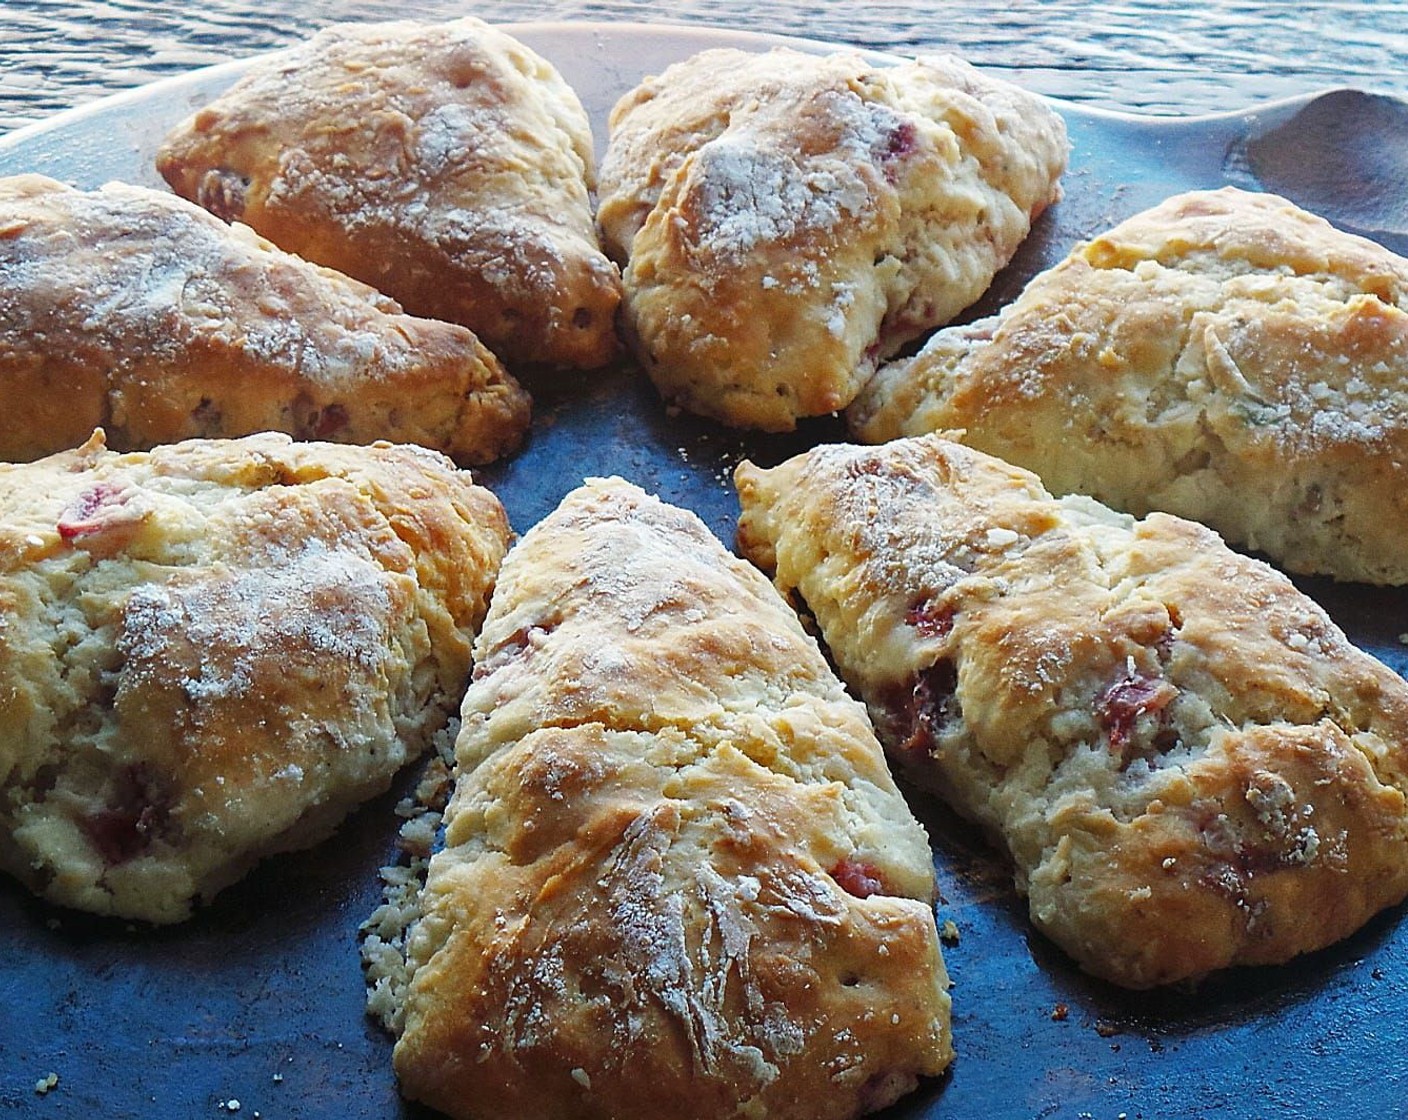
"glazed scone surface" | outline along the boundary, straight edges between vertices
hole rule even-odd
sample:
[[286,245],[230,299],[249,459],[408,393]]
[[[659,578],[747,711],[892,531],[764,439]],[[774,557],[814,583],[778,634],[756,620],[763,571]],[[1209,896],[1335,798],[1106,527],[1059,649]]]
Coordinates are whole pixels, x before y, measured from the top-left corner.
[[0,178],[0,385],[7,400],[26,403],[0,414],[0,460],[28,460],[76,446],[101,426],[115,448],[140,449],[191,437],[229,437],[275,430],[310,439],[364,444],[381,438],[426,445],[468,463],[483,463],[517,447],[531,418],[529,396],[466,328],[408,316],[392,301],[358,282],[278,250],[244,227],[228,225],[192,204],[161,191],[114,183],[95,191],[79,191],[39,175]]
[[1042,100],[944,55],[882,68],[854,55],[816,56],[788,50],[760,53],[712,49],[670,67],[623,97],[612,111],[598,218],[608,252],[625,264],[626,322],[638,357],[667,400],[735,426],[790,431],[798,418],[834,412],[848,404],[880,359],[977,300],[1025,237],[1035,216],[1057,198],[1068,147],[1063,122]]
[[1138,522],[1082,497],[1052,498],[1033,474],[937,435],[869,447],[825,445],[765,472],[745,463],[738,471],[741,547],[812,612],[844,679],[864,698],[893,760],[982,825],[1010,852],[1034,922],[1090,972],[1134,988],[1192,979],[1228,965],[1282,962],[1341,938],[1408,893],[1408,683],[1350,643],[1324,612],[1269,566],[1233,552],[1202,525],[1158,513]]
[[1286,569],[1374,583],[1408,583],[1408,389],[1408,262],[1375,243],[1344,233],[1279,197],[1227,189],[1176,196],[1076,248],[1067,260],[1032,281],[1019,299],[992,320],[939,332],[917,357],[883,367],[850,409],[852,432],[870,442],[933,431],[964,429],[965,442],[1033,470],[1057,493],[1087,493],[1136,516],[1157,508],[1207,523],[1236,544],[1263,551]]
[[548,62],[505,33],[471,16],[444,23],[405,21],[328,26],[302,45],[257,63],[233,88],[174,129],[158,153],[158,169],[177,192],[227,219],[244,222],[284,249],[356,277],[399,300],[411,313],[468,325],[504,361],[590,367],[606,363],[616,351],[615,314],[620,298],[620,274],[599,249],[590,206],[595,166],[589,122],[575,93]]
[[433,857],[414,932],[395,1064],[404,1094],[458,1117],[849,1117],[886,1105],[950,1061],[947,985],[933,917],[934,877],[928,841],[893,784],[862,707],[849,698],[794,615],[759,573],[727,553],[698,519],[616,479],[587,483],[520,540],[506,562],[476,652],[476,671],[464,704],[456,790],[446,815],[445,847]]
[[94,912],[159,922],[178,921],[266,854],[319,841],[357,803],[387,788],[394,772],[446,722],[467,681],[471,646],[510,533],[501,504],[442,456],[416,447],[349,447],[264,435],[233,441],[190,441],[139,454],[107,451],[99,434],[82,447],[34,463],[0,466],[0,865],[51,901]]

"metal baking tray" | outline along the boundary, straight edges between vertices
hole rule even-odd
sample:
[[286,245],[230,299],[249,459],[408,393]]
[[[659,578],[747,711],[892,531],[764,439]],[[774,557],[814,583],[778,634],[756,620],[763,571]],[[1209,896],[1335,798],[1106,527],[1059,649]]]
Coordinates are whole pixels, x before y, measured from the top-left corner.
[[[399,1100],[390,1065],[391,1040],[365,1016],[356,928],[381,899],[376,869],[394,857],[398,822],[391,808],[415,776],[407,773],[397,790],[363,807],[327,843],[269,860],[182,926],[158,929],[87,916],[42,904],[6,878],[0,885],[0,1115],[47,1117],[425,1118],[427,1111]],[[941,806],[916,792],[911,803],[930,831],[942,894],[937,916],[954,921],[960,937],[945,949],[954,987],[955,1065],[885,1115],[891,1118],[1335,1117],[1377,1119],[1408,1114],[1408,926],[1402,906],[1382,914],[1345,942],[1281,967],[1227,972],[1193,988],[1131,994],[1087,977],[1030,927],[1005,862]],[[1347,228],[1408,254],[1408,103],[1345,89],[1200,119],[1134,118],[1060,103],[1074,147],[1063,200],[1044,215],[1018,256],[968,318],[992,311],[1079,240],[1180,190],[1232,183],[1277,191]],[[786,438],[745,435],[667,412],[642,374],[625,364],[604,373],[526,378],[538,401],[531,440],[521,454],[478,475],[501,496],[521,533],[586,476],[619,474],[700,515],[731,544],[737,509],[729,474],[741,456],[768,465],[819,441],[845,438],[836,420],[816,420]],[[0,138],[0,174],[37,170],[86,187],[114,178],[160,186],[150,159],[165,129],[232,81],[244,65],[236,62],[145,87]],[[601,146],[609,105],[643,75],[707,46],[768,47],[785,41],[730,31],[648,25],[538,24],[510,28],[558,65],[589,107]],[[1298,580],[1363,647],[1408,674],[1408,592]],[[59,1082],[42,1096],[34,1085],[52,1071]]]

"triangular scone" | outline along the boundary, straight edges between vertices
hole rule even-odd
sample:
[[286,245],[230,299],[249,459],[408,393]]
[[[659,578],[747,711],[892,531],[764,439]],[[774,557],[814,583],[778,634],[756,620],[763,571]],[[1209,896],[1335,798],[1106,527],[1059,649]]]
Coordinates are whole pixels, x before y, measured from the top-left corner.
[[1235,553],[1203,526],[1159,513],[1138,522],[1082,497],[1052,498],[1031,473],[935,435],[870,447],[826,445],[769,470],[740,466],[740,546],[813,613],[845,680],[864,698],[893,760],[989,830],[1010,851],[1034,922],[1091,972],[1134,988],[1194,978],[1224,966],[1281,962],[1344,937],[1408,892],[1408,683],[1352,645],[1321,610],[1271,567]]
[[1063,121],[1043,100],[945,55],[882,68],[853,55],[816,56],[785,49],[761,54],[712,49],[671,67],[622,98],[613,111],[598,216],[605,245],[626,266],[627,320],[639,358],[667,400],[732,425],[789,431],[798,418],[833,412],[847,405],[883,356],[957,314],[982,294],[1025,237],[1035,216],[1057,198],[1068,149]]
[[0,467],[0,866],[55,903],[159,923],[179,920],[265,855],[317,842],[357,803],[387,788],[395,771],[444,726],[467,681],[471,647],[510,534],[500,502],[442,456],[414,446],[306,444],[273,433],[232,441],[192,441],[138,454],[107,452],[98,434],[81,448],[28,464]]
[[598,247],[591,209],[594,157],[589,121],[576,95],[549,63],[513,38],[477,19],[467,17],[446,23],[398,22],[332,25],[301,45],[257,62],[235,86],[173,130],[158,153],[157,168],[175,190],[227,219],[244,222],[285,249],[346,273],[382,290],[416,314],[465,324],[507,362],[599,367],[616,353],[615,314],[620,298],[620,274]]
[[170,193],[114,183],[95,191],[78,191],[39,175],[0,179],[0,396],[0,460],[28,460],[78,445],[98,426],[119,449],[140,449],[191,437],[229,437],[274,430],[304,438],[359,443],[383,439],[429,446],[467,463],[484,463],[517,447],[530,421],[530,397],[465,327],[406,316],[395,303],[357,281],[278,250],[243,226],[231,226]]
[[892,781],[862,707],[848,696],[788,607],[758,572],[727,553],[699,520],[617,479],[588,483],[523,538],[507,559],[476,652],[477,668],[464,704],[456,789],[446,816],[445,846],[431,861],[419,922],[409,938],[410,980],[394,1062],[404,1093],[456,1117],[706,1117],[843,1118],[885,1106],[951,1060],[947,985],[931,906],[935,889],[930,848]]
[[1078,247],[1057,267],[1041,275],[997,318],[939,332],[917,357],[883,367],[850,409],[852,432],[870,442],[925,432],[962,429],[964,442],[1037,472],[1056,493],[1086,493],[1134,515],[1158,509],[1208,523],[1234,543],[1261,550],[1287,569],[1379,583],[1408,584],[1408,261],[1373,242],[1344,233],[1279,197],[1227,189],[1179,195]]

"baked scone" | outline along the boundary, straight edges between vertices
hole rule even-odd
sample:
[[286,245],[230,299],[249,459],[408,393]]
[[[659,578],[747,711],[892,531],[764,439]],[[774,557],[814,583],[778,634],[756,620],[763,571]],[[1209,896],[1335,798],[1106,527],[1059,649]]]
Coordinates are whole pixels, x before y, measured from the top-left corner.
[[598,218],[607,250],[625,266],[627,324],[639,359],[668,401],[735,426],[777,431],[793,429],[798,418],[834,412],[848,404],[881,359],[977,300],[1025,237],[1035,216],[1057,198],[1068,149],[1063,121],[1043,100],[945,55],[882,68],[849,53],[822,57],[784,49],[765,53],[707,50],[648,79],[618,102],[611,115]]
[[934,876],[927,838],[897,791],[866,717],[765,578],[726,552],[694,514],[667,506],[619,479],[587,483],[523,538],[506,560],[481,637],[457,746],[458,783],[446,816],[445,847],[432,858],[419,921],[409,939],[409,982],[394,1059],[403,1093],[456,1117],[704,1117],[841,1118],[885,1106],[951,1060],[947,985],[933,916]]
[[351,447],[264,434],[233,441],[193,441],[125,455],[106,450],[99,432],[86,445],[31,464],[0,465],[0,865],[50,901],[95,912],[162,923],[178,921],[265,855],[319,841],[353,806],[388,787],[394,772],[444,726],[467,681],[472,643],[510,533],[501,504],[442,456],[414,446]]
[[166,192],[119,184],[82,192],[39,175],[0,178],[0,390],[7,401],[25,404],[0,411],[0,460],[27,460],[79,445],[97,427],[104,427],[115,448],[141,449],[190,437],[228,437],[274,429],[308,439],[363,443],[383,438],[426,445],[468,463],[483,463],[516,448],[530,420],[529,396],[466,328],[405,316],[395,303],[356,281],[277,250],[242,226],[232,226]]
[[1034,922],[1088,971],[1134,989],[1191,979],[1230,965],[1275,963],[1332,943],[1408,893],[1408,683],[1351,644],[1324,613],[1272,567],[1234,552],[1206,527],[1158,512],[1138,521],[1082,497],[1051,498],[1035,475],[937,435],[868,447],[825,445],[770,470],[739,467],[741,548],[812,612],[844,679],[864,698],[891,758],[989,831],[1010,852]]
[[997,318],[939,332],[917,357],[882,368],[852,406],[848,418],[856,438],[871,442],[924,432],[963,429],[965,442],[1035,471],[1056,493],[1086,493],[1136,516],[1157,509],[1202,521],[1239,545],[1263,551],[1285,569],[1393,585],[1408,581],[1408,263],[1371,241],[1344,233],[1279,197],[1227,189],[1179,195],[1074,249],[1068,260],[1034,280]]
[[598,246],[591,209],[594,157],[589,121],[576,95],[551,64],[511,37],[471,16],[444,23],[397,22],[332,25],[299,46],[257,62],[235,86],[181,124],[165,139],[156,165],[173,189],[227,219],[246,223],[284,249],[356,277],[395,298],[412,313],[465,324],[505,361],[594,368],[616,353],[615,316],[620,297],[620,275]]

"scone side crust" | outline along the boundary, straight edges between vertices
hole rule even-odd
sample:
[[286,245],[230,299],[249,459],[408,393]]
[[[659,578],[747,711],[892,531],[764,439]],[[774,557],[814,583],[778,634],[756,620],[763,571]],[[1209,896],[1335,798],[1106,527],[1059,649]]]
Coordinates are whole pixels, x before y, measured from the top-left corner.
[[844,675],[866,700],[890,755],[987,828],[1012,854],[1035,921],[1090,971],[1134,988],[1192,978],[1231,964],[1283,961],[1342,937],[1406,893],[1404,789],[1408,787],[1408,685],[1350,644],[1323,612],[1267,566],[1233,554],[1206,528],[1161,514],[1136,522],[1083,499],[1052,500],[1030,473],[936,436],[871,447],[822,447],[770,471],[740,467],[740,547],[775,571],[779,587],[806,600]]
[[1408,262],[1377,244],[1342,232],[1279,197],[1226,188],[1177,196],[1073,250],[1066,261],[1038,277],[995,321],[938,333],[917,357],[882,368],[847,413],[853,434],[870,442],[958,427],[971,445],[1035,470],[1054,491],[1088,493],[1137,515],[1157,508],[1205,522],[1238,544],[1263,551],[1288,569],[1392,585],[1408,581],[1400,540],[1408,517],[1408,399],[1400,385],[1408,363]]
[[472,16],[443,23],[402,22],[330,25],[303,44],[257,65],[236,85],[171,132],[158,155],[158,169],[176,191],[227,218],[246,222],[280,246],[354,276],[395,296],[411,313],[466,324],[508,362],[595,367],[615,354],[614,316],[620,297],[620,275],[597,245],[589,192],[594,176],[590,123],[576,95],[548,62],[511,37]]
[[[416,968],[395,1061],[405,1092],[458,1116],[469,1099],[502,1115],[705,1115],[850,1116],[882,1105],[949,1061],[946,987],[932,914],[932,867],[926,841],[893,786],[865,720],[766,581],[724,551],[693,515],[665,506],[618,480],[589,483],[525,536],[507,561],[476,651],[479,667],[465,702],[458,751],[460,777],[447,817],[445,850],[435,855],[410,953]],[[650,674],[650,657],[672,661]]]
[[509,535],[501,505],[444,458],[418,448],[350,448],[267,435],[236,441],[196,441],[125,455],[105,450],[100,439],[38,463],[0,466],[0,587],[8,624],[0,630],[0,781],[5,867],[54,902],[158,923],[178,920],[265,855],[320,840],[352,806],[379,791],[447,718],[468,675],[470,648]]

